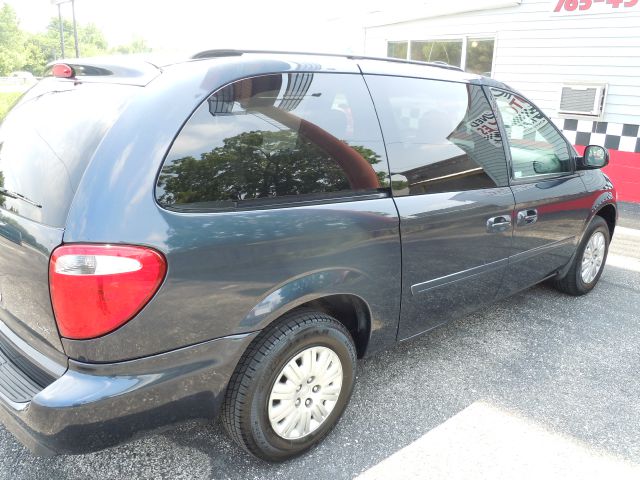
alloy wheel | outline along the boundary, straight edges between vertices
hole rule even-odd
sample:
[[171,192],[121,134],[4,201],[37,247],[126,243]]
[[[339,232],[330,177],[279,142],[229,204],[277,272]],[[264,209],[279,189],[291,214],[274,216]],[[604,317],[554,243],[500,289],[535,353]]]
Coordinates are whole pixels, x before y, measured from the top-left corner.
[[585,248],[583,255],[581,267],[581,276],[582,280],[585,284],[589,284],[594,281],[601,269],[606,251],[606,242],[604,234],[597,230],[591,237]]

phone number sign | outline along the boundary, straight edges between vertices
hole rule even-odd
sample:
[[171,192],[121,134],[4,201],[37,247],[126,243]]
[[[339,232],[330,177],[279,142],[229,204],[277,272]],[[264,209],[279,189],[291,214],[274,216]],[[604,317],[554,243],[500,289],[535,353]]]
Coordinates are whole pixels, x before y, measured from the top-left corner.
[[608,11],[628,11],[640,5],[640,0],[559,0],[554,10],[555,13],[578,13],[582,12],[587,13],[604,13]]

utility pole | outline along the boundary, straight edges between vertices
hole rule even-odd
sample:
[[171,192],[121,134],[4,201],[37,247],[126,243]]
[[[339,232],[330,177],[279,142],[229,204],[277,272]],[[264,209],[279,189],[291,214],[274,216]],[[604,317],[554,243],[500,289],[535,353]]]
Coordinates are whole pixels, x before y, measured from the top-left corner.
[[80,54],[79,55],[79,50],[78,37],[76,20],[75,9],[75,0],[71,0],[72,11],[73,21],[74,36],[75,48],[76,58],[79,58]]
[[58,7],[59,23],[60,44],[61,48],[61,58],[65,58],[65,52],[64,35],[62,19],[61,10],[61,5],[59,2],[57,6]]
[[76,17],[75,12],[75,0],[50,0],[52,4],[58,7],[59,22],[60,36],[60,41],[62,57],[65,58],[65,52],[64,31],[62,18],[61,11],[61,5],[64,3],[71,3],[73,20],[73,26],[75,49],[75,54],[77,59],[80,56]]

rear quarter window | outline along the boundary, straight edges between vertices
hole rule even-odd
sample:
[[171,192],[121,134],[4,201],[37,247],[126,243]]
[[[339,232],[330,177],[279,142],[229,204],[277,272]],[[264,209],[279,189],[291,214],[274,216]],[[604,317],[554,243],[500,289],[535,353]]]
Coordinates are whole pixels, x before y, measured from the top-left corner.
[[261,76],[241,80],[222,88],[213,94],[197,109],[174,141],[159,175],[156,191],[157,200],[164,207],[177,210],[200,211],[258,208],[317,201],[355,199],[389,190],[389,173],[381,133],[369,94],[360,75],[322,73],[292,73]]

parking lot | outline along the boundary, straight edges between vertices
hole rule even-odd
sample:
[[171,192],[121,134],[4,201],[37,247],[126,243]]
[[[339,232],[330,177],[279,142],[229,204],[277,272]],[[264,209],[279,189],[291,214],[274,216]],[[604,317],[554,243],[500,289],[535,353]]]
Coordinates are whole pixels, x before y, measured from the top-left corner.
[[356,388],[350,406],[337,428],[319,447],[299,459],[280,465],[268,465],[245,455],[229,441],[219,425],[186,424],[107,451],[84,456],[45,459],[33,457],[0,426],[0,479],[152,478],[276,478],[280,480],[299,478],[335,479],[359,478],[640,478],[640,377],[640,208],[627,205],[611,250],[608,265],[598,287],[587,297],[573,298],[558,293],[547,286],[538,286],[360,363]]

